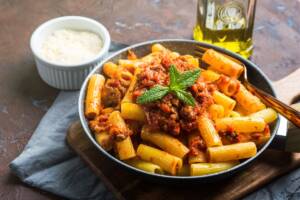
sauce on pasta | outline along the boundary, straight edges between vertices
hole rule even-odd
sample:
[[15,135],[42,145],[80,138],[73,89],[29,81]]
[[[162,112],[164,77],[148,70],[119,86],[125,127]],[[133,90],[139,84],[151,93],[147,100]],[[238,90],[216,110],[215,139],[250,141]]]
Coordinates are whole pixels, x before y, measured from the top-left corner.
[[115,156],[133,166],[151,173],[164,173],[172,175],[186,175],[197,176],[214,173],[228,169],[238,164],[240,160],[246,159],[255,155],[258,147],[264,144],[270,137],[269,124],[277,118],[276,112],[267,107],[255,96],[248,91],[237,79],[243,67],[210,48],[201,59],[209,65],[208,69],[200,69],[201,73],[192,84],[185,88],[185,94],[190,94],[194,101],[194,105],[189,104],[178,96],[176,92],[165,92],[159,98],[142,104],[138,104],[138,99],[154,88],[159,86],[165,90],[174,80],[170,73],[172,67],[176,67],[178,76],[191,70],[199,69],[199,60],[191,55],[181,55],[166,48],[159,44],[154,44],[149,55],[139,58],[132,51],[128,51],[128,59],[122,59],[117,63],[108,62],[102,67],[105,77],[99,74],[93,75],[89,82],[86,96],[85,114],[89,121],[90,129],[94,132],[96,141],[106,150],[112,152]]

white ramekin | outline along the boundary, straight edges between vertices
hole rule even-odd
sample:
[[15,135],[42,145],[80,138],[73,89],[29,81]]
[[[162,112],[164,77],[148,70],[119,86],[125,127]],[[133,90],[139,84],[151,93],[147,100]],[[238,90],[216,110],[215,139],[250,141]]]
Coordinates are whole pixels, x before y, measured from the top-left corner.
[[[66,16],[52,19],[40,25],[33,33],[30,40],[30,46],[33,53],[37,68],[39,73],[41,77],[45,82],[51,86],[59,89],[68,90],[75,90],[80,88],[85,78],[89,73],[104,57],[108,53],[109,47],[111,42],[109,33],[103,25],[96,21],[92,19],[84,17],[76,16]],[[46,37],[54,31],[63,28],[90,31],[95,33],[99,35],[103,42],[103,46],[100,52],[92,59],[86,62],[76,65],[62,65],[45,60],[41,55],[40,51],[42,43]]]

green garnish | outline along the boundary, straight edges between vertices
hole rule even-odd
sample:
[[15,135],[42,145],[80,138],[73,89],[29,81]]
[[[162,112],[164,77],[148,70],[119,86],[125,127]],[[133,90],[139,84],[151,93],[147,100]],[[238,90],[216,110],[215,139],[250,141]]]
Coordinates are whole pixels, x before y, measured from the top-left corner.
[[137,103],[142,104],[143,104],[158,100],[165,96],[169,91],[169,89],[170,88],[166,87],[160,85],[158,85],[143,93],[143,95],[139,96],[137,99]]
[[193,106],[195,105],[195,100],[190,92],[186,91],[187,88],[193,85],[199,76],[200,74],[200,69],[198,69],[187,71],[181,73],[176,69],[175,65],[171,65],[169,71],[170,78],[170,82],[169,86],[165,86],[157,85],[149,90],[148,90],[142,94],[142,95],[137,98],[137,103],[141,104],[145,104],[154,101],[158,100],[164,97],[166,94],[171,93],[177,96],[178,100],[179,99],[186,104]]

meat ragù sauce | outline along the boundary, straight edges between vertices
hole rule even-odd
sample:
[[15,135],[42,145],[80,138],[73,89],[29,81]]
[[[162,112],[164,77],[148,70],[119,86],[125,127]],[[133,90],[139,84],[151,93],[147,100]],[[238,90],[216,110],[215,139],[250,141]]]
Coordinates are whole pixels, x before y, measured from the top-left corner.
[[[151,103],[145,104],[142,106],[145,112],[147,123],[154,129],[159,129],[174,135],[179,135],[182,133],[188,133],[197,129],[197,117],[203,113],[205,113],[208,107],[213,103],[212,92],[216,89],[216,85],[205,82],[200,76],[195,83],[195,84],[188,88],[188,89],[196,100],[196,105],[194,106],[187,105],[180,101],[174,94],[170,93],[165,96],[160,100]],[[141,95],[146,91],[157,85],[167,86],[170,80],[169,71],[171,65],[175,65],[178,71],[182,72],[194,69],[194,67],[188,61],[185,56],[172,57],[167,53],[162,55],[157,59],[150,63],[144,64],[140,66],[142,68],[141,73],[137,75],[137,86],[133,93],[135,99]]]
[[127,59],[121,56],[118,62],[107,61],[103,66],[103,74],[92,74],[87,86],[84,113],[96,141],[102,148],[127,164],[150,173],[184,176],[201,176],[207,174],[212,174],[232,168],[247,159],[256,155],[258,149],[271,138],[272,123],[277,117],[276,112],[262,103],[259,98],[246,89],[238,79],[238,75],[244,70],[243,66],[212,49],[205,50],[201,58],[190,55],[182,55],[166,48],[160,44],[152,44],[150,53],[128,51]]

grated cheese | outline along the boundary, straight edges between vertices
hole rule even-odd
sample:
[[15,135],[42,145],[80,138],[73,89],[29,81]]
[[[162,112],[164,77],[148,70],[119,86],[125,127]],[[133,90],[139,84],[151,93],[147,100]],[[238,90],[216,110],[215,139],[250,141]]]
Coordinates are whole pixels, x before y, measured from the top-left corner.
[[92,59],[99,53],[102,48],[103,44],[101,38],[96,34],[91,32],[68,29],[60,29],[55,31],[47,37],[43,42],[41,48],[41,54],[43,58],[51,62],[58,63],[56,64],[74,65],[86,62]]

